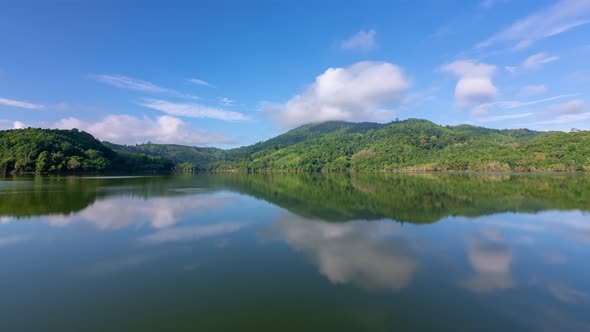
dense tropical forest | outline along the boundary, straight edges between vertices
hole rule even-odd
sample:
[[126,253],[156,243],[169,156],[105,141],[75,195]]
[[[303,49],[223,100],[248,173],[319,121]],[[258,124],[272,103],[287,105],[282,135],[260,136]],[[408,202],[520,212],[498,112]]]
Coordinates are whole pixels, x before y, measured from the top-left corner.
[[541,132],[524,129],[497,130],[467,125],[451,126],[440,126],[426,120],[409,119],[385,124],[371,123],[353,123],[334,121],[305,125],[263,142],[248,146],[225,150],[220,149],[150,143],[126,146],[107,142],[101,143],[89,134],[75,130],[48,130],[34,129],[12,130],[0,132],[0,173],[84,171],[156,171],[169,170],[174,166],[177,171],[225,171],[229,170],[260,171],[270,170],[277,171],[331,172],[336,171],[481,171],[503,172],[570,171],[590,171],[590,131],[554,132]]
[[76,129],[68,130],[26,128],[4,131],[0,131],[0,174],[19,173],[52,173],[75,172],[104,172],[108,171],[121,172],[169,171],[175,166],[172,162],[164,158],[135,153],[121,152],[116,152],[104,145],[90,134]]
[[556,132],[541,132],[523,129],[498,130],[467,125],[451,126],[441,126],[425,120],[411,119],[403,121],[395,121],[387,124],[369,123],[353,123],[333,121],[302,126],[264,142],[229,150],[190,147],[175,145],[144,144],[133,146],[110,145],[114,150],[149,154],[169,159],[177,163],[177,169],[196,170],[250,170],[321,171],[388,171],[405,170],[428,171],[513,171],[522,172],[545,171],[590,171],[590,131]]

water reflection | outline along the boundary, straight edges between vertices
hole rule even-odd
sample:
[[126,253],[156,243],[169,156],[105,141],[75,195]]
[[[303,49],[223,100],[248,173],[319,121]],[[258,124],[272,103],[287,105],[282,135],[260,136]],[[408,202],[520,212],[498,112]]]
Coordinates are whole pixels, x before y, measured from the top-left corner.
[[[146,199],[141,199],[125,196],[108,198],[99,200],[77,213],[65,214],[53,214],[37,219],[52,226],[63,227],[74,224],[89,223],[102,230],[111,230],[134,226],[147,225],[157,229],[175,225],[185,216],[192,216],[204,211],[220,209],[231,203],[233,199],[227,196],[211,195],[189,195],[173,197],[158,197]],[[1,217],[0,224],[6,224],[17,221],[19,219],[8,217]]]
[[92,276],[102,276],[122,272],[139,267],[155,260],[161,256],[158,255],[136,254],[126,256],[113,258],[95,263],[90,267],[83,269],[82,273],[83,277],[87,275]]
[[127,177],[117,178],[38,177],[7,181],[1,180],[0,218],[58,215],[68,215],[82,211],[96,202],[107,198],[122,197],[149,199],[161,197],[179,199],[183,196],[200,195],[225,190],[260,198],[307,218],[334,221],[394,219],[398,221],[416,223],[432,223],[446,217],[459,215],[474,217],[504,212],[521,212],[532,213],[547,210],[573,210],[590,211],[590,175],[582,174],[560,175],[500,175],[432,174],[386,174],[360,173],[354,174],[202,174],[195,176]]
[[176,227],[168,229],[160,230],[152,234],[143,237],[139,239],[140,243],[148,245],[154,245],[172,242],[178,242],[195,240],[203,238],[228,234],[236,232],[247,226],[247,224],[241,223],[215,223],[215,224],[181,227]]
[[551,283],[548,287],[550,293],[557,299],[566,303],[573,304],[577,303],[588,298],[588,293],[580,290],[574,289],[564,284],[560,283]]
[[515,287],[515,283],[509,269],[513,259],[512,251],[508,246],[501,234],[497,229],[491,228],[484,228],[478,234],[467,237],[467,252],[469,260],[475,274],[463,284],[469,289],[476,292],[489,292],[497,290],[507,289]]
[[31,237],[27,235],[10,235],[6,236],[0,236],[0,247],[1,247],[18,244],[30,240]]
[[154,228],[161,228],[173,226],[184,216],[193,215],[206,210],[222,208],[232,202],[230,197],[193,196],[179,196],[172,198],[154,198],[143,200],[127,197],[112,198],[99,201],[78,213],[66,216],[58,215],[45,218],[48,223],[55,226],[64,226],[76,223],[90,222],[99,229],[115,229],[132,226],[148,225]]
[[[221,320],[236,323],[223,330],[281,330],[276,326],[272,329],[256,329],[269,316],[283,326],[306,317],[296,330],[367,330],[366,326],[383,330],[450,330],[583,331],[590,327],[590,281],[585,276],[590,268],[590,222],[588,194],[590,178],[585,175],[559,176],[392,174],[202,174],[194,176],[83,179],[75,178],[40,178],[0,182],[0,263],[8,268],[0,269],[0,314],[13,310],[3,321],[20,328],[17,313],[27,312],[33,318],[29,323],[67,322],[73,309],[96,322],[110,322],[113,317],[126,324],[125,331],[146,329],[128,316],[146,321],[157,330],[170,329],[169,322],[180,322],[197,330],[215,330]],[[59,299],[48,319],[46,299]]]
[[280,218],[275,225],[277,231],[290,246],[306,255],[317,267],[320,273],[333,283],[355,285],[370,290],[396,290],[406,287],[411,281],[417,267],[417,263],[407,238],[402,237],[401,225],[388,220],[371,222],[363,221],[353,221],[343,224],[322,222],[304,219],[293,215],[288,215]]

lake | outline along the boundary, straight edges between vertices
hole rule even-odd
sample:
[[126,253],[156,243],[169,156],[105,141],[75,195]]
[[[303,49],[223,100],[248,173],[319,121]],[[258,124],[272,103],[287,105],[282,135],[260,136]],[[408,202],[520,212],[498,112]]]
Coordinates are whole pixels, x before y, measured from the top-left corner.
[[471,331],[590,331],[590,175],[578,174],[244,174],[239,173],[133,177],[42,176],[0,179],[0,331]]

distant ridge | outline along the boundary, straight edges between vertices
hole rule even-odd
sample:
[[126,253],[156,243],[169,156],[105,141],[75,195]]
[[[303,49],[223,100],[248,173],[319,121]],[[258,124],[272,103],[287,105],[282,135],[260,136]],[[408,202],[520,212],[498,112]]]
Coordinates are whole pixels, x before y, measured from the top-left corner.
[[334,121],[304,125],[263,142],[228,150],[161,144],[142,144],[129,146],[104,143],[115,151],[141,153],[166,158],[176,162],[178,169],[193,170],[298,171],[460,171],[486,172],[590,171],[590,131],[570,132],[542,132],[525,129],[492,129],[467,125],[441,126],[424,119],[409,119],[385,124],[365,122],[357,123]]

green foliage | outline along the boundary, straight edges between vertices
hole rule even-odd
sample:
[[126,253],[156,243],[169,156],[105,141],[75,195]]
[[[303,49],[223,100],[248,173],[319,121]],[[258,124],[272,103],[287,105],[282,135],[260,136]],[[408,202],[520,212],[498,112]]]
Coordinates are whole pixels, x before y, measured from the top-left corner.
[[410,119],[387,124],[330,122],[313,125],[306,125],[269,140],[254,145],[226,151],[223,159],[208,164],[206,169],[276,170],[295,171],[390,171],[403,170],[426,171],[482,171],[501,172],[514,171],[523,172],[546,171],[590,171],[590,131],[579,131],[570,133],[558,132],[538,132],[526,129],[497,130],[466,125],[442,127],[426,120]]
[[198,170],[198,167],[194,164],[190,162],[183,162],[175,165],[175,169],[174,167],[175,172],[185,172],[190,173],[195,171]]
[[89,134],[77,131],[29,129],[0,132],[0,172],[45,172],[118,170],[123,171],[157,171],[174,169],[181,172],[205,170],[285,171],[324,172],[359,171],[481,171],[485,172],[590,171],[590,132],[577,130],[569,133],[559,132],[538,132],[526,129],[497,130],[467,125],[453,126],[440,126],[426,120],[410,119],[386,124],[331,121],[325,123],[305,125],[271,139],[248,146],[226,150],[173,145],[144,144],[129,146],[106,143],[102,144]]
[[104,145],[90,134],[73,129],[72,130],[42,129],[27,128],[15,130],[0,131],[0,174],[18,173],[73,172],[131,171],[164,171],[171,170],[173,166],[172,162],[163,158],[137,154],[129,154],[117,153]]
[[223,150],[215,148],[205,148],[168,144],[154,144],[150,143],[134,145],[120,145],[108,142],[104,142],[105,146],[119,152],[123,152],[139,154],[145,154],[164,158],[172,161],[176,163],[189,163],[193,164],[195,169],[202,168],[209,164],[222,159],[224,152]]

